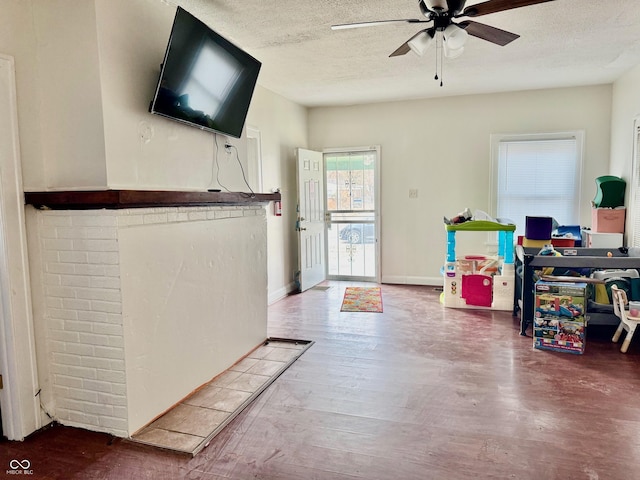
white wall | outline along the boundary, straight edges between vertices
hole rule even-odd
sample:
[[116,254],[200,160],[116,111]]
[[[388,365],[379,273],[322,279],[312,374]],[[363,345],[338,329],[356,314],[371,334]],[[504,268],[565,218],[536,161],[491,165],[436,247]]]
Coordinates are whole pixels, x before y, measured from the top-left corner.
[[640,117],[640,79],[640,65],[638,65],[615,82],[613,86],[612,116],[611,129],[611,155],[610,174],[618,176],[627,181],[626,197],[627,215],[626,231],[629,232],[632,221],[631,216],[634,212],[629,202],[629,194],[632,175],[633,159],[633,149],[635,140],[634,127],[634,120]]
[[278,217],[274,216],[272,206],[268,210],[268,256],[269,300],[270,304],[281,298],[293,289],[294,274],[297,270],[297,234],[295,230],[297,193],[296,188],[296,165],[295,148],[307,148],[307,109],[263,88],[257,87],[249,112],[247,124],[261,131],[262,166],[264,190],[269,192],[274,188],[280,188],[283,202],[282,216]]
[[[107,183],[110,188],[170,189],[181,190],[205,190],[209,188],[220,188],[235,191],[249,191],[243,180],[238,159],[246,170],[246,134],[240,139],[216,135],[219,149],[215,147],[215,135],[147,112],[154,93],[175,13],[175,6],[155,0],[95,0],[104,115],[104,139],[106,151]],[[228,156],[223,148],[226,142],[236,146],[239,155],[234,151]],[[216,151],[220,175],[214,175]]]
[[[176,7],[157,0],[0,0],[0,52],[16,57],[23,170],[25,190],[115,188],[198,190],[221,187],[212,178],[216,148],[213,135],[148,113],[168,40]],[[219,159],[221,184],[233,191],[247,191],[235,153],[226,156],[222,147]],[[246,139],[218,136],[219,145],[229,142],[237,147],[240,160],[246,168]]]
[[[533,133],[585,129],[585,159],[582,185],[581,224],[590,225],[590,201],[595,193],[594,178],[609,173],[609,161],[611,108],[611,86],[588,87],[456,97],[344,107],[311,109],[309,116],[309,144],[311,149],[377,144],[381,145],[381,214],[382,278],[383,282],[441,284],[440,269],[445,258],[446,242],[442,217],[454,215],[466,207],[490,212],[490,135],[496,133]],[[408,189],[418,189],[418,199],[408,199]]]
[[44,183],[44,166],[41,154],[41,128],[39,116],[40,108],[40,91],[38,87],[38,69],[36,53],[36,38],[33,26],[33,14],[30,1],[20,0],[0,0],[0,53],[10,55],[16,59],[16,79],[18,98],[18,107],[19,129],[21,134],[20,142],[23,170],[23,182],[27,185],[31,184],[39,185]]
[[633,125],[634,119],[640,116],[640,81],[640,64],[616,81],[613,85],[612,118],[611,129],[612,142],[611,149],[611,164],[610,173],[630,181],[634,138]]
[[[93,2],[70,2],[66,0],[36,1],[32,0],[34,33],[37,40],[37,84],[41,102],[39,116],[42,138],[42,162],[45,171],[42,185],[35,185],[35,178],[25,178],[27,188],[54,189],[100,187],[106,185],[104,133],[99,60],[95,17],[96,13]],[[38,120],[37,116],[28,122],[29,126]],[[28,165],[33,159],[28,157],[23,160]]]

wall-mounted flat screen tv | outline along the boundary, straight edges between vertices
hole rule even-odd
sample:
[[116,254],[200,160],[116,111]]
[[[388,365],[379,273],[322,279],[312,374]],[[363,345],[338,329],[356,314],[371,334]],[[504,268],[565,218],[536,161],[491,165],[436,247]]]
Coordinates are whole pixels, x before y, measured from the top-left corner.
[[238,138],[241,136],[248,110],[261,66],[260,62],[211,29],[205,24],[182,8],[178,6],[155,94],[149,109],[151,113],[160,115],[206,130]]

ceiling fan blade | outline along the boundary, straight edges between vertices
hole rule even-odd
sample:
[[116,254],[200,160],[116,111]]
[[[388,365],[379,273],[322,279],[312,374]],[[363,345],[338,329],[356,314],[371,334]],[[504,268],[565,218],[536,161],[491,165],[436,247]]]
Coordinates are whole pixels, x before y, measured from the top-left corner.
[[479,4],[466,7],[462,13],[457,16],[467,16],[474,17],[513,9],[552,1],[555,0],[489,0]]
[[332,25],[330,29],[335,30],[367,27],[383,25],[395,23],[409,23],[413,24],[418,23],[427,23],[432,20],[408,19],[398,19],[396,20],[387,20],[375,21],[363,22],[344,24]]
[[404,55],[409,52],[411,51],[407,41],[403,44],[397,49],[388,56],[390,57],[394,57]]
[[505,46],[520,37],[519,35],[484,24],[472,21],[464,21],[456,24],[467,31],[471,35],[485,40],[501,46]]

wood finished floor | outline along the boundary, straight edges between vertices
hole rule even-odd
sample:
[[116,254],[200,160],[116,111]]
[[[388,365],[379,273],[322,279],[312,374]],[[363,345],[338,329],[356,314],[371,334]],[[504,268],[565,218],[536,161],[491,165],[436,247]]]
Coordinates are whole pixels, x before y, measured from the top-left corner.
[[343,313],[339,312],[346,283],[327,283],[333,287],[325,291],[313,290],[286,298],[269,308],[269,336],[315,340],[315,344],[221,432],[203,451],[193,458],[90,432],[57,426],[37,433],[23,442],[0,443],[0,478],[12,459],[29,459],[34,479],[305,479],[460,479],[627,480],[640,477],[640,339],[634,341],[626,355],[611,341],[612,327],[588,328],[586,352],[582,356],[534,350],[531,337],[520,337],[517,320],[507,312],[443,309],[433,288],[382,285],[384,313]]

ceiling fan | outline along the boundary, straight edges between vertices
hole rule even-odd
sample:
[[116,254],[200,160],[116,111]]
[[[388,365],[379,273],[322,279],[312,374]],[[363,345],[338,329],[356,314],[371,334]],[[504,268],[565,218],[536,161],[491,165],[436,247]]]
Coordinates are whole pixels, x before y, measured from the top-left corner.
[[481,23],[470,20],[463,20],[456,23],[452,20],[464,17],[475,17],[547,2],[552,0],[489,0],[478,4],[465,7],[466,0],[419,0],[419,8],[426,19],[403,19],[374,21],[334,25],[330,28],[335,30],[383,25],[402,22],[420,24],[433,22],[431,26],[420,31],[391,53],[390,57],[400,56],[412,51],[421,56],[436,37],[440,37],[445,56],[452,58],[459,56],[463,51],[468,35],[474,36],[498,45],[504,46],[519,38],[519,35]]

